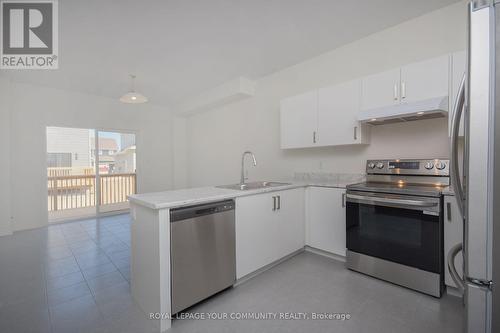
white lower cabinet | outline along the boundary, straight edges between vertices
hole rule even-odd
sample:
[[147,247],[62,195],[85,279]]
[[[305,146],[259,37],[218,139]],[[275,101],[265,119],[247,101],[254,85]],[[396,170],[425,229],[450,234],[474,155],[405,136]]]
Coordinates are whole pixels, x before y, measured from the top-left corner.
[[306,215],[306,245],[341,256],[345,256],[346,250],[346,246],[345,197],[344,199],[345,189],[336,188],[314,187],[308,187],[306,194],[306,200],[307,204]]
[[[444,251],[445,265],[444,269],[445,271],[445,283],[447,286],[456,287],[455,283],[454,283],[448,270],[448,263],[447,256],[451,248],[457,244],[463,242],[463,224],[461,216],[455,197],[447,195],[444,198]],[[462,277],[462,268],[463,258],[462,253],[459,253],[455,259],[455,266],[458,272]]]
[[238,279],[261,268],[293,252],[303,248],[305,241],[304,221],[305,217],[304,206],[304,188],[298,188],[236,198],[236,272]]

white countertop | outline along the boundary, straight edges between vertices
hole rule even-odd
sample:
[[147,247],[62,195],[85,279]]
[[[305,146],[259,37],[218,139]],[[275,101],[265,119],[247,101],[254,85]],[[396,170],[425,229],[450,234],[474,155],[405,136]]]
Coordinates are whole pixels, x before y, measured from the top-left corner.
[[207,187],[191,188],[176,190],[139,194],[128,196],[130,202],[153,209],[160,209],[173,208],[223,200],[239,197],[271,192],[310,186],[338,188],[343,188],[354,182],[338,181],[287,181],[288,185],[270,187],[252,190],[236,190],[220,188],[213,186]]

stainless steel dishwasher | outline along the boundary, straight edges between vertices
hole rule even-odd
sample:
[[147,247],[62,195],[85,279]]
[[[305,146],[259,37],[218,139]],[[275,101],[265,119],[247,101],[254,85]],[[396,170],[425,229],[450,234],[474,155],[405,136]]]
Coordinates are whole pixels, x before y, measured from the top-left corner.
[[233,285],[236,279],[235,230],[234,200],[228,200],[220,202],[186,207],[170,210],[171,246],[171,294],[172,314],[177,313],[222,290]]

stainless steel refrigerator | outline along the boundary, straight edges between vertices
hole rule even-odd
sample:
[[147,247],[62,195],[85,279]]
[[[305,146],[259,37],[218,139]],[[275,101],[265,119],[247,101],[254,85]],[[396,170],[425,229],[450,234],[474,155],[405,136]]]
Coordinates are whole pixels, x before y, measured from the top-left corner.
[[[468,30],[467,69],[453,111],[451,150],[452,183],[458,204],[463,214],[464,226],[464,235],[463,244],[457,244],[448,255],[451,260],[450,272],[455,281],[464,291],[465,315],[465,331],[470,333],[483,332],[500,332],[500,290],[500,237],[500,60],[500,0],[483,0],[469,2],[468,11]],[[460,174],[459,157],[459,125],[462,112],[465,133],[464,138],[463,172]],[[458,274],[453,264],[454,255],[463,250],[464,271]]]

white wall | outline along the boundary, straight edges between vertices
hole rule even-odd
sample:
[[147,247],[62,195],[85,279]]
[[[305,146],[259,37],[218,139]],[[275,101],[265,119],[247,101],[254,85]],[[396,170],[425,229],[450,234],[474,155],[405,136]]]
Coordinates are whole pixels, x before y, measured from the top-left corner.
[[134,105],[121,104],[118,100],[73,92],[22,84],[12,84],[10,98],[11,102],[11,136],[11,210],[13,217],[13,230],[20,230],[46,225],[47,221],[46,145],[46,126],[53,126],[135,131],[137,135],[138,173],[138,192],[147,192],[171,189],[173,185],[172,125],[174,117],[165,109],[148,104]]
[[279,145],[279,100],[285,97],[381,71],[465,48],[466,14],[466,2],[460,2],[367,37],[310,60],[257,80],[257,92],[254,98],[225,106],[216,110],[192,116],[188,120],[188,144],[189,186],[238,182],[241,152],[248,149],[255,153],[259,163],[256,169],[250,167],[249,174],[251,179],[276,179],[292,175],[296,171],[363,172],[366,158],[395,158],[448,157],[447,119],[419,121],[403,124],[386,125],[372,128],[372,143],[368,146],[351,146],[288,150],[280,150]]
[[0,163],[0,236],[12,233],[11,232],[10,189],[10,115],[8,102],[9,90],[9,86],[8,81],[0,79],[0,150],[1,154]]
[[183,118],[175,117],[173,124],[173,145],[174,165],[173,169],[174,183],[174,188],[177,189],[184,188],[188,186],[188,155],[187,151],[188,147],[187,132],[187,119]]

